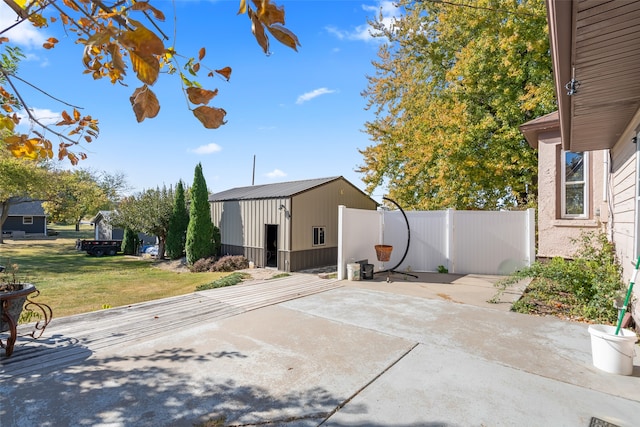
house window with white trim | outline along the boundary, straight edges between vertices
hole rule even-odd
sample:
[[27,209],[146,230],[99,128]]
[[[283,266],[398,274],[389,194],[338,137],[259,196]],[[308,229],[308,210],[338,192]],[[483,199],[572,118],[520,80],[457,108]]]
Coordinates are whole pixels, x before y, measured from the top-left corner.
[[33,223],[33,216],[23,216],[23,225],[32,225]]
[[315,226],[313,228],[313,246],[320,246],[325,245],[325,227]]
[[588,194],[588,153],[562,151],[562,175],[561,173],[562,185],[561,189],[562,195],[562,218],[584,218],[588,217],[588,207],[589,203]]

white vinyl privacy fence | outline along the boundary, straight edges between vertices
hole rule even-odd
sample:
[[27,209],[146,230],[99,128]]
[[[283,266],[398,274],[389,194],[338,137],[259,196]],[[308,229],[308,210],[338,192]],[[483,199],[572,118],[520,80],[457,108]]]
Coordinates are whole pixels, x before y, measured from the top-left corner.
[[[466,274],[508,275],[522,267],[531,265],[535,258],[535,216],[533,208],[523,211],[405,211],[406,218],[400,210],[388,211],[381,209],[376,211],[355,209],[339,206],[338,275],[340,279],[346,278],[346,264],[367,259],[376,271],[391,269],[399,271],[432,272],[444,267],[451,273]],[[374,246],[379,244],[393,245],[390,261],[385,262],[378,261]]]

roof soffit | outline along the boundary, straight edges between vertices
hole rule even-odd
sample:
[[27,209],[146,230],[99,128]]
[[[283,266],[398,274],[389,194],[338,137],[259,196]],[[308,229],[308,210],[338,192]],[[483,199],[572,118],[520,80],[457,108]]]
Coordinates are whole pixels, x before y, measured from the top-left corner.
[[[547,0],[548,16],[555,83],[560,114],[560,125],[564,148],[573,151],[583,151],[612,148],[618,141],[632,121],[640,106],[640,2],[596,0]],[[565,86],[574,78],[579,82],[576,93],[570,96]]]

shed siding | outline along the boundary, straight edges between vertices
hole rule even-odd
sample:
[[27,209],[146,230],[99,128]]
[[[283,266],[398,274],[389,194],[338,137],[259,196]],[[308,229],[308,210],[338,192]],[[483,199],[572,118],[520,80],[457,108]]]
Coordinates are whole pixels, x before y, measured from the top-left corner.
[[291,258],[290,263],[291,267],[291,271],[297,271],[319,267],[336,265],[338,256],[338,247],[330,247],[328,248],[318,249],[302,251],[298,251],[291,253]]
[[[260,267],[265,267],[265,225],[278,225],[278,267],[284,269],[284,260],[288,257],[282,253],[289,252],[289,219],[285,213],[290,211],[290,203],[288,198],[271,199],[217,201],[211,203],[211,210],[212,222],[220,229],[222,245],[221,250],[223,254],[243,255]],[[287,209],[278,209],[283,204]]]
[[280,210],[278,206],[283,205],[289,210],[289,199],[261,199],[257,200],[212,202],[212,222],[220,229],[222,242],[229,245],[262,248],[264,244],[265,224],[279,225],[278,247],[284,250],[288,250],[288,232],[286,232],[288,221],[285,214],[285,210]]
[[[297,195],[292,198],[292,234],[293,238],[291,247],[293,251],[317,250],[322,248],[337,247],[338,241],[338,206],[343,205],[350,208],[365,209],[377,209],[376,203],[344,179],[339,179],[323,186]],[[313,247],[313,229],[316,225],[326,227],[325,243],[324,247]]]

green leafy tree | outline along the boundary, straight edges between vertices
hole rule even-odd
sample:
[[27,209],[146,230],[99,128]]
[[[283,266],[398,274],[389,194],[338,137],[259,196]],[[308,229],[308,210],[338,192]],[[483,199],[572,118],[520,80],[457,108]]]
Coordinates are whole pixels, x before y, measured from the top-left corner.
[[175,197],[173,207],[173,211],[169,223],[169,228],[167,238],[167,245],[166,250],[167,254],[170,259],[177,259],[182,257],[185,251],[186,235],[189,222],[189,214],[187,210],[186,204],[184,187],[181,179],[176,186]]
[[2,236],[2,228],[8,216],[9,210],[11,206],[21,203],[31,199],[39,199],[43,198],[50,183],[51,172],[45,167],[39,163],[26,159],[16,158],[5,148],[4,144],[0,141],[0,244],[3,243]]
[[158,237],[158,257],[163,259],[165,250],[170,218],[173,210],[173,202],[174,198],[173,189],[164,187],[163,188],[149,189],[123,199],[118,207],[117,211],[111,216],[110,223],[115,226]]
[[451,2],[405,2],[402,16],[389,28],[381,22],[373,23],[381,36],[389,41],[380,47],[375,75],[368,77],[369,84],[364,94],[376,117],[364,127],[374,144],[361,151],[365,162],[358,168],[370,193],[380,186],[387,186],[389,196],[407,208],[422,209],[493,209],[527,202],[537,191],[537,157],[519,132],[518,125],[555,110],[553,86],[544,0],[478,0],[464,5]]
[[109,204],[107,196],[89,170],[77,169],[72,171],[58,171],[53,174],[55,182],[47,196],[47,200],[43,202],[43,206],[49,217],[53,222],[71,223],[75,224],[76,231],[79,231],[80,221],[89,215],[95,215],[100,209],[108,209]]
[[101,171],[93,174],[98,184],[102,189],[106,196],[108,201],[108,205],[107,209],[112,210],[117,206],[124,194],[131,189],[126,176],[123,172],[116,172],[112,173],[105,171]]
[[189,212],[189,222],[187,230],[186,245],[186,253],[187,263],[191,265],[201,258],[205,258],[214,254],[215,248],[213,242],[213,224],[211,220],[211,214],[208,195],[207,185],[203,174],[200,162],[195,169],[193,185],[190,190],[191,196],[191,204]]
[[122,173],[110,174],[106,172],[96,172],[86,169],[77,169],[69,171],[65,170],[56,172],[51,175],[54,182],[50,183],[48,192],[43,206],[52,221],[59,222],[75,223],[76,231],[79,231],[80,221],[88,216],[93,216],[100,210],[110,210],[114,209],[121,196],[121,192],[127,189],[126,179]]

